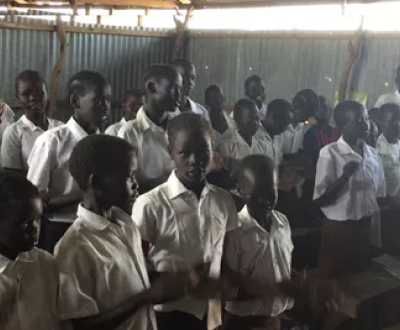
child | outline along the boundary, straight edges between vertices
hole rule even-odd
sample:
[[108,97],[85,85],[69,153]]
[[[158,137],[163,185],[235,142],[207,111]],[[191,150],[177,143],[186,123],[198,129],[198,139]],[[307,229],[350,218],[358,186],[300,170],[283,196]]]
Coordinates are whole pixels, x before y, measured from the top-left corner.
[[265,150],[264,154],[272,158],[278,168],[282,160],[282,147],[280,142],[279,135],[283,133],[291,121],[292,104],[284,99],[275,99],[268,104],[267,108],[267,112],[264,118],[261,122],[260,128],[257,132],[257,137],[262,143]]
[[383,129],[383,134],[379,136],[377,143],[377,150],[382,160],[386,183],[387,193],[388,197],[392,197],[398,204],[400,201],[400,106],[397,104],[385,104],[380,108],[379,119]]
[[122,104],[122,108],[123,118],[118,122],[108,127],[104,134],[115,136],[117,136],[120,128],[128,121],[136,119],[137,113],[143,105],[143,93],[139,90],[134,89],[126,92]]
[[28,160],[29,169],[27,177],[38,189],[48,203],[45,213],[50,221],[46,220],[43,239],[46,251],[52,251],[55,244],[75,219],[76,209],[81,197],[79,189],[68,170],[69,158],[75,145],[86,136],[98,133],[101,125],[106,121],[111,105],[111,87],[100,73],[89,71],[81,71],[73,76],[69,81],[68,86],[70,103],[74,110],[74,114],[66,124],[57,127],[42,134],[36,141]]
[[[246,157],[241,161],[238,172],[239,189],[246,205],[239,214],[240,227],[227,234],[226,245],[224,251],[224,258],[229,268],[240,273],[244,276],[249,276],[261,282],[267,282],[278,283],[290,279],[291,269],[291,254],[293,249],[290,226],[286,217],[281,213],[274,210],[277,199],[278,172],[272,159],[263,155],[251,155]],[[232,330],[261,329],[276,330],[280,329],[279,322],[279,315],[293,306],[293,301],[285,296],[276,296],[278,297],[263,300],[235,301],[226,304],[225,330]],[[270,108],[266,114],[269,115]]]
[[247,98],[251,100],[257,105],[259,117],[262,120],[266,114],[267,106],[264,102],[266,98],[265,84],[262,78],[256,75],[254,75],[245,80],[245,94]]
[[305,133],[303,145],[304,151],[308,157],[311,157],[311,160],[316,163],[319,155],[319,151],[325,146],[333,142],[336,142],[340,136],[339,130],[330,126],[329,121],[331,116],[332,110],[331,106],[327,98],[323,96],[319,96],[319,106],[315,107],[313,115],[316,120],[316,124],[309,128],[309,130]]
[[233,119],[225,113],[224,108],[226,99],[220,86],[216,85],[210,85],[205,91],[205,103],[208,109],[210,119],[213,129],[222,135],[229,128],[235,128],[236,125]]
[[11,106],[7,105],[0,97],[0,146],[2,142],[2,137],[6,128],[11,124],[14,122],[15,113],[14,112],[10,107]]
[[315,204],[321,207],[327,219],[323,222],[319,266],[323,276],[335,276],[345,271],[358,270],[366,266],[368,261],[371,218],[373,214],[379,210],[376,198],[385,196],[385,183],[382,165],[377,152],[366,144],[363,139],[367,136],[369,127],[367,112],[364,106],[354,101],[345,101],[338,104],[334,111],[334,118],[337,126],[342,133],[341,138],[336,142],[330,144],[321,149],[320,155],[317,163],[314,196]]
[[[212,150],[212,130],[208,121],[199,115],[189,112],[180,115],[172,119],[168,127],[168,137],[171,155],[176,167],[166,183],[162,184],[146,194],[140,196],[134,205],[132,215],[140,230],[144,244],[145,255],[156,272],[160,272],[184,268],[188,265],[199,262],[211,262],[209,276],[218,280],[220,273],[220,267],[225,233],[237,227],[238,223],[234,202],[228,192],[209,184],[205,179],[210,166],[213,155]],[[208,315],[208,329],[213,329],[221,323],[220,303],[215,301],[207,301],[193,296],[168,304],[154,306],[157,312],[158,326],[160,330],[182,329],[184,323],[187,330],[207,329],[206,315]]]
[[184,285],[189,284],[184,273],[160,277],[155,285],[151,288],[141,245],[141,239],[138,229],[128,214],[137,195],[137,185],[134,177],[136,166],[133,147],[127,142],[115,137],[104,135],[95,135],[84,138],[77,144],[71,155],[69,168],[72,176],[76,181],[83,194],[83,200],[78,209],[77,218],[56,246],[55,254],[61,273],[59,307],[61,320],[71,320],[75,329],[86,329],[146,330],[157,329],[153,308],[150,304],[178,297],[182,294]]
[[145,72],[143,81],[146,98],[146,104],[139,110],[136,120],[127,123],[118,131],[118,136],[129,142],[135,149],[137,153],[138,169],[136,175],[141,192],[146,192],[166,181],[173,169],[173,165],[169,153],[166,132],[167,126],[172,114],[179,110],[180,100],[180,92],[182,85],[182,79],[178,73],[171,67],[164,65],[153,65]]
[[25,174],[28,172],[28,158],[36,140],[41,134],[49,129],[62,125],[62,122],[48,118],[45,114],[48,101],[48,93],[46,84],[44,79],[40,73],[32,70],[26,70],[19,74],[16,79],[16,95],[23,112],[23,116],[15,123],[7,127],[4,133],[1,148],[1,163],[3,168],[18,170]]
[[0,329],[9,330],[29,330],[33,329],[50,330],[56,330],[60,329],[58,318],[57,305],[59,278],[56,263],[51,255],[46,252],[35,247],[39,234],[39,225],[42,212],[42,202],[38,190],[25,177],[18,173],[10,171],[0,171],[0,212],[1,216],[0,223]]
[[191,111],[209,119],[209,115],[206,109],[201,105],[191,100],[189,97],[195,86],[196,76],[196,71],[194,65],[189,61],[185,59],[179,58],[172,61],[171,66],[181,75],[182,79],[183,89],[181,97],[180,112]]

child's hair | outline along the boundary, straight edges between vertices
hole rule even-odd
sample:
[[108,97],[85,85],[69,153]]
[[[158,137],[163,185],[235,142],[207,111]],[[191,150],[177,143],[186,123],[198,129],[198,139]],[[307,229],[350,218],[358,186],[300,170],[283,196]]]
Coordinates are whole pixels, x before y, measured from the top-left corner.
[[317,108],[319,108],[320,104],[318,95],[312,90],[310,89],[303,89],[296,94],[292,101],[294,107],[297,108],[301,109],[304,111],[306,111],[307,115],[311,117],[314,113]]
[[15,171],[7,170],[0,170],[0,218],[6,218],[10,215],[15,214],[16,210],[29,200],[34,197],[38,197],[39,193],[37,187],[35,186],[21,174]]
[[204,118],[201,115],[190,112],[186,112],[180,114],[172,119],[169,123],[167,129],[169,145],[172,146],[175,144],[175,140],[178,132],[183,130],[184,131],[190,131],[198,133],[204,133],[208,135],[213,141],[213,131],[209,122]]
[[243,158],[239,164],[237,172],[238,181],[241,182],[245,176],[245,172],[249,170],[254,173],[264,173],[268,170],[275,170],[275,164],[273,160],[269,157],[265,155],[259,154],[253,154]]
[[72,152],[69,162],[69,170],[72,176],[77,183],[81,190],[85,191],[87,189],[90,176],[94,174],[99,175],[105,175],[117,172],[121,169],[121,162],[125,160],[124,156],[134,152],[134,148],[129,143],[122,139],[112,136],[98,134],[86,137],[77,143]]
[[342,130],[345,125],[347,121],[347,115],[351,112],[357,111],[358,110],[363,107],[359,102],[351,100],[346,100],[341,102],[335,107],[333,116],[337,127],[341,130]]
[[47,90],[47,85],[45,80],[41,73],[38,72],[33,70],[26,70],[18,74],[16,78],[15,89],[16,95],[18,92],[18,84],[22,81],[38,82],[42,82],[45,86]]
[[159,80],[159,79],[173,76],[177,75],[177,73],[175,69],[171,66],[162,64],[156,64],[151,66],[144,72],[142,80],[143,87],[144,91],[147,91],[147,83],[151,80]]
[[254,82],[259,82],[263,80],[260,76],[256,75],[254,75],[250,76],[250,77],[246,79],[245,84],[245,88],[246,90],[250,88],[250,85]]
[[173,60],[170,65],[175,68],[179,67],[186,68],[187,68],[193,65],[192,62],[186,59],[182,58],[177,58]]
[[210,85],[210,86],[206,88],[205,93],[205,99],[207,99],[208,98],[210,93],[214,92],[218,92],[222,90],[220,86],[218,85]]
[[267,110],[267,116],[271,115],[273,117],[279,116],[283,116],[284,115],[283,110],[287,110],[291,112],[293,111],[293,105],[289,102],[287,100],[281,99],[275,99],[268,103]]
[[82,96],[86,94],[89,89],[94,86],[104,86],[108,84],[108,83],[104,76],[98,72],[85,70],[77,73],[71,77],[68,83],[68,99],[74,95],[78,96]]
[[331,110],[331,106],[330,102],[327,97],[323,96],[324,95],[320,95],[318,96],[319,100],[319,106],[322,107],[328,107],[329,110]]
[[241,110],[242,112],[242,108],[253,108],[257,109],[257,106],[254,101],[253,101],[249,99],[240,99],[239,102],[238,100],[234,106],[233,114],[235,121],[240,115]]
[[378,111],[378,115],[377,118],[382,119],[384,115],[385,115],[389,113],[395,114],[393,113],[399,113],[400,111],[400,105],[399,105],[395,103],[386,103],[381,106]]
[[141,90],[137,89],[132,89],[127,91],[126,91],[124,95],[123,102],[125,102],[131,97],[133,97],[137,99],[141,99],[143,96],[143,92]]

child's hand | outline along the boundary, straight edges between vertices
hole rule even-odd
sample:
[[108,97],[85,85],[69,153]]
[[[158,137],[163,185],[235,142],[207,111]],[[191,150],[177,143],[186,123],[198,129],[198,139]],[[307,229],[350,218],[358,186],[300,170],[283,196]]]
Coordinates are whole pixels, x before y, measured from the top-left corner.
[[352,161],[344,165],[343,169],[343,173],[342,176],[346,179],[348,180],[355,172],[359,167],[360,165],[358,162]]

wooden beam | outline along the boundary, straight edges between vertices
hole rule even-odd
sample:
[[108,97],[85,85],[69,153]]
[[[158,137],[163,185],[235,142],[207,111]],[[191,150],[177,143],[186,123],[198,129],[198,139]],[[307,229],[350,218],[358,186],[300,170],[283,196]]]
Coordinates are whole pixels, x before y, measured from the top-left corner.
[[51,87],[50,109],[52,110],[52,117],[56,119],[57,107],[58,93],[60,77],[62,71],[64,67],[67,55],[67,52],[69,45],[68,41],[66,39],[66,33],[60,15],[57,15],[57,22],[56,29],[58,37],[59,43],[59,56],[57,60],[56,64],[52,72]]
[[[117,7],[120,6],[129,6],[142,8],[161,9],[174,9],[177,7],[175,1],[169,0],[120,0],[116,1],[108,0],[90,0],[90,3],[95,6],[100,5],[107,5],[105,6],[112,5]],[[85,4],[88,0],[76,0],[76,4],[80,5]]]

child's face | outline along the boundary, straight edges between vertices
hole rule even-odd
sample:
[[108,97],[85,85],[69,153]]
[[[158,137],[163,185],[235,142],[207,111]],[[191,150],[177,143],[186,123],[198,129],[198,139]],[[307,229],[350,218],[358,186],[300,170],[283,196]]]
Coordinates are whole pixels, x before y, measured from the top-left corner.
[[246,91],[246,95],[252,100],[256,102],[263,103],[266,97],[265,85],[263,81],[261,80],[253,80]]
[[89,123],[93,126],[97,128],[101,127],[107,120],[110,112],[112,95],[111,86],[107,84],[107,85],[92,86],[92,87],[88,89],[86,94],[82,96],[79,96],[79,114]]
[[195,85],[196,77],[196,71],[194,65],[190,64],[192,65],[181,66],[177,68],[178,73],[181,75],[183,82],[182,80],[183,90],[183,94],[188,97],[191,93]]
[[182,77],[177,73],[173,76],[169,77],[165,77],[160,79],[154,83],[154,93],[150,94],[156,106],[160,109],[164,109],[168,112],[174,112],[178,110],[180,105],[182,85]]
[[[281,109],[282,111],[282,115],[274,118],[272,118],[273,126],[273,134],[278,135],[282,133],[286,130],[287,126],[289,126],[292,121],[292,113],[287,109]],[[268,117],[268,113],[267,111],[267,115]]]
[[239,184],[242,197],[249,209],[256,212],[264,212],[273,210],[277,202],[278,194],[278,178],[277,171],[267,168],[263,173],[255,173],[249,170],[244,172],[244,176]]
[[369,123],[367,110],[363,107],[358,108],[360,109],[356,109],[349,111],[345,114],[346,118],[346,123],[342,130],[342,134],[351,140],[364,139],[368,138],[369,130]]
[[386,124],[385,130],[386,134],[398,139],[400,138],[400,113],[398,112],[389,112],[385,117],[384,115],[384,120]]
[[26,252],[31,250],[36,244],[37,246],[40,230],[40,224],[43,208],[41,197],[37,196],[32,198],[24,205],[18,201],[15,201],[15,214],[10,213],[7,219],[2,219],[0,222],[0,243],[4,246],[14,251],[21,252]]
[[254,105],[250,107],[243,107],[240,109],[238,118],[234,117],[238,128],[240,132],[246,132],[250,135],[253,136],[257,131],[259,123],[258,111],[255,105]]
[[127,121],[135,119],[138,111],[143,105],[143,98],[138,98],[134,96],[129,96],[123,106],[124,116]]
[[225,101],[225,97],[221,89],[216,89],[209,92],[205,101],[206,104],[210,109],[215,110],[223,110],[224,105]]
[[315,111],[314,115],[316,120],[319,121],[328,121],[331,114],[332,108],[331,110],[329,103],[328,105],[326,101],[323,101],[325,102],[320,104],[320,105]]
[[44,83],[41,81],[22,80],[18,82],[17,89],[17,96],[20,104],[25,115],[31,120],[39,119],[44,114],[48,99],[48,94],[47,89]]
[[176,174],[180,180],[189,184],[197,184],[203,181],[209,169],[213,155],[212,153],[211,136],[203,132],[199,133],[198,129],[190,131],[186,129],[178,131],[173,143],[170,147],[171,151],[171,155],[176,167]]

